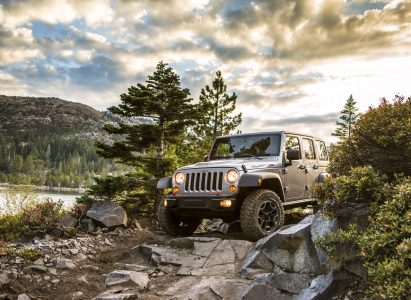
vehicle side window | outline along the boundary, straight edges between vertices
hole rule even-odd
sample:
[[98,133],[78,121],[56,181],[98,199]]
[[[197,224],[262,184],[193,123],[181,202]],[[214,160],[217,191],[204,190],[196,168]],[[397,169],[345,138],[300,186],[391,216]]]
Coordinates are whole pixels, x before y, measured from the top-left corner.
[[328,154],[326,146],[324,142],[322,141],[316,140],[317,145],[319,150],[319,160],[323,161],[327,161],[328,159]]
[[[286,144],[285,146],[286,150],[291,149],[299,150],[300,152],[300,145],[298,137],[292,136],[287,136],[286,139]],[[286,159],[288,159],[287,157]]]
[[302,141],[303,145],[304,157],[309,160],[313,160],[317,157],[315,157],[315,152],[313,140],[307,138],[303,138]]

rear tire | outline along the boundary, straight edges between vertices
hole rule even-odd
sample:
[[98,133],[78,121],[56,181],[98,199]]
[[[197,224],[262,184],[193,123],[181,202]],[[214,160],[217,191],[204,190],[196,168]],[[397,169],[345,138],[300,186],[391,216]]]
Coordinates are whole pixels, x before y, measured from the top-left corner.
[[167,233],[174,236],[188,236],[192,234],[197,228],[200,223],[201,223],[202,219],[194,218],[183,218],[175,215],[161,203],[157,207],[156,213],[157,219],[161,228]]
[[240,219],[241,227],[246,238],[252,241],[255,241],[264,237],[279,229],[283,226],[285,213],[281,200],[275,192],[265,189],[259,189],[250,193],[243,201],[240,213]]

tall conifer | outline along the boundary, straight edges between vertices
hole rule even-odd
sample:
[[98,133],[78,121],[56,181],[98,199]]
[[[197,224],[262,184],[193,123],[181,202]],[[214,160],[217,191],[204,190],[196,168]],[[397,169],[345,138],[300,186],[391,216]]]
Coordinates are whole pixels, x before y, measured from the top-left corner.
[[347,137],[348,141],[351,137],[352,128],[355,122],[358,117],[357,113],[358,109],[356,106],[356,102],[353,98],[351,94],[346,102],[342,111],[341,112],[340,120],[342,120],[336,122],[337,127],[334,133],[332,133],[333,136],[337,136],[341,139],[346,139]]

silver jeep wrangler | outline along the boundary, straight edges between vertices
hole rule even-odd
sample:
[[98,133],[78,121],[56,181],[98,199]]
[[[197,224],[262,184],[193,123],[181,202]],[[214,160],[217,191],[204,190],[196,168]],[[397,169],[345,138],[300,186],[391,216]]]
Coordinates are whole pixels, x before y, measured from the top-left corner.
[[311,197],[312,185],[323,181],[327,175],[328,155],[326,146],[323,140],[307,135],[282,131],[275,132],[253,133],[225,136],[216,138],[209,153],[202,162],[180,168],[171,176],[160,179],[157,185],[158,189],[171,189],[171,191],[157,207],[156,213],[160,226],[169,234],[182,236],[192,234],[204,218],[221,218],[226,222],[240,220],[242,231],[249,240],[257,240],[281,228],[284,222],[284,209],[316,204]]

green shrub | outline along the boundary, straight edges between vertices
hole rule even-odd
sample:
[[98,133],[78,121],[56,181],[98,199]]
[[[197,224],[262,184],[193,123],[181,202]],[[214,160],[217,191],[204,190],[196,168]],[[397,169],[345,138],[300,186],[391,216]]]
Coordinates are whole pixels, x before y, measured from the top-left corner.
[[333,202],[334,206],[329,207],[332,211],[336,209],[335,203],[348,200],[353,201],[363,200],[371,201],[371,213],[369,219],[370,223],[362,232],[357,224],[351,224],[347,230],[340,229],[316,241],[316,244],[326,251],[334,261],[340,259],[339,255],[350,251],[365,263],[369,277],[364,291],[364,296],[371,299],[409,299],[411,295],[409,288],[411,284],[411,179],[404,178],[396,182],[394,186],[390,187],[368,167],[354,168],[351,175],[327,180],[326,185],[317,188],[317,193],[325,198],[331,199],[335,197],[339,201]]
[[62,202],[54,202],[49,199],[29,206],[24,209],[20,216],[21,224],[21,235],[28,237],[33,237],[37,235],[42,235],[51,229],[55,228],[58,224],[63,212],[62,207]]
[[314,186],[313,197],[317,199],[320,204],[324,205],[326,211],[331,212],[349,202],[365,202],[373,205],[377,205],[384,202],[390,194],[390,186],[385,181],[383,177],[379,176],[377,172],[370,166],[366,166],[364,167],[356,167],[351,169],[350,174],[333,178],[332,177],[326,178],[325,182]]
[[20,231],[20,225],[21,223],[20,216],[16,215],[2,215],[4,216],[0,216],[0,241],[8,242],[14,240],[19,237]]
[[27,260],[33,261],[41,257],[42,255],[43,254],[39,251],[34,249],[27,248],[29,247],[25,247],[23,248],[17,252],[17,255]]
[[351,138],[340,142],[332,148],[330,155],[330,161],[329,172],[334,175],[348,175],[352,167],[359,166],[370,165],[381,174],[385,174],[390,180],[394,179],[395,174],[400,174],[411,175],[411,96],[407,99],[397,95],[392,103],[383,99],[378,107],[370,109],[359,117],[354,126]]
[[369,283],[366,292],[367,296],[373,298],[396,299],[410,299],[411,295],[411,207],[411,179],[407,179],[397,185],[394,189],[394,193],[393,197],[377,208],[366,231],[358,236],[358,243],[362,254],[365,260],[365,265],[368,270],[369,276]]
[[60,218],[63,212],[61,202],[53,202],[49,199],[44,201],[35,203],[28,205],[19,213],[12,215],[6,215],[0,216],[0,240],[7,242],[22,238],[31,238],[35,236],[41,236],[57,226]]

